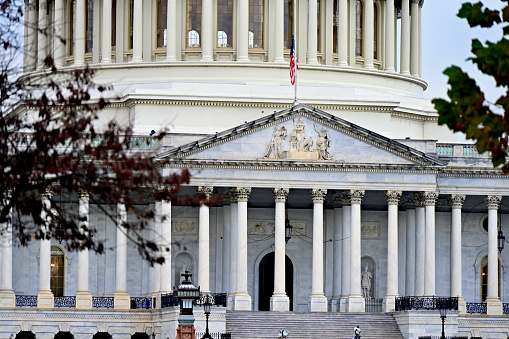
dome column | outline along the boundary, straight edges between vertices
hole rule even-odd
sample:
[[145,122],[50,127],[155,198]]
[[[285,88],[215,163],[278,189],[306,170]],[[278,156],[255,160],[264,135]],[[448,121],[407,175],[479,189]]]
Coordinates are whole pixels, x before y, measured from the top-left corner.
[[112,50],[111,45],[111,31],[112,31],[111,27],[112,5],[112,0],[103,0],[102,26],[103,33],[101,38],[102,40],[102,45],[101,52],[102,56],[101,63],[107,64],[111,62],[111,54]]
[[401,48],[400,59],[401,57],[400,66],[400,72],[405,75],[410,75],[410,5],[409,0],[402,0],[401,19]]
[[308,48],[307,63],[313,65],[318,65],[317,56],[317,0],[309,0],[308,19]]
[[176,25],[177,17],[177,0],[168,0],[167,3],[167,54],[166,61],[177,61],[176,53],[177,47],[177,23]]
[[29,0],[28,5],[26,8],[28,11],[26,9],[25,15],[28,19],[25,24],[27,27],[27,32],[26,45],[24,46],[25,66],[26,71],[32,71],[35,69],[37,60],[37,47],[36,49],[37,41],[37,19],[36,0]]
[[348,0],[338,0],[338,7],[339,5],[338,12],[339,17],[338,20],[338,36],[337,34],[338,42],[338,66],[344,66],[342,67],[348,66],[348,5]]
[[395,24],[394,26],[395,18],[395,13],[394,0],[386,0],[385,19],[386,17],[385,28],[385,64],[385,71],[395,72]]
[[488,283],[486,303],[487,305],[487,315],[502,315],[502,304],[499,297],[499,279],[497,237],[497,211],[501,201],[501,196],[486,196],[485,201],[488,208]]
[[364,0],[364,17],[363,28],[364,32],[363,47],[364,64],[364,68],[370,69],[374,69],[374,4],[373,0]]
[[411,62],[410,64],[411,68],[411,72],[412,76],[419,77],[419,5],[418,0],[411,0],[411,37],[410,42]]
[[142,62],[143,44],[143,4],[142,0],[134,0],[134,9],[133,32],[133,51],[132,62]]
[[84,59],[85,55],[85,41],[86,39],[85,34],[85,30],[86,26],[85,19],[86,12],[85,7],[85,0],[76,0],[75,11],[75,24],[74,49],[74,66],[81,66],[85,63]]
[[[212,16],[215,11],[213,11],[213,0],[202,0],[202,15],[201,40],[202,54],[201,61],[212,61],[213,45],[213,20]],[[244,18],[244,20],[248,20],[248,18]]]
[[238,25],[238,36],[237,57],[237,61],[241,62],[245,62],[249,61],[248,53],[249,41],[249,0],[238,0],[238,20],[237,18]]
[[47,55],[47,2],[44,0],[40,0],[39,3],[38,28],[38,32],[37,61],[37,68],[40,69],[44,67],[44,61]]
[[54,35],[53,39],[54,45],[54,61],[57,68],[64,66],[64,57],[65,45],[62,40],[63,36],[64,9],[63,0],[55,0],[54,13]]
[[283,55],[284,49],[284,0],[275,0],[275,21],[274,44],[274,58],[273,62],[278,63],[284,63],[284,53]]

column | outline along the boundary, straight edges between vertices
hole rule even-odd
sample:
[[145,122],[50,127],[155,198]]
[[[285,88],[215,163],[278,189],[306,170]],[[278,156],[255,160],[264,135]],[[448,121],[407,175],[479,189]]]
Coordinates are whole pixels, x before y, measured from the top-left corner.
[[[161,223],[162,219],[161,210],[161,201],[157,199],[154,203],[154,209],[153,232],[153,241],[159,248],[159,251],[154,251],[153,256],[161,256],[164,251],[160,246],[161,242]],[[152,298],[156,298],[156,305],[160,304],[160,298],[161,276],[161,265],[155,263],[152,268],[153,276],[152,283]]]
[[365,301],[361,293],[361,212],[361,204],[365,191],[363,190],[350,190],[351,198],[351,214],[350,257],[350,292],[347,299],[346,312],[365,312]]
[[[0,297],[0,308],[15,308],[15,294],[12,287],[12,223],[11,219],[12,215],[12,210],[7,217],[8,221],[1,225],[2,234],[1,235],[1,268],[2,272],[1,276]],[[5,197],[4,195],[5,202],[8,203],[11,198],[11,195],[9,191],[4,191]]]
[[486,302],[487,306],[487,315],[502,315],[502,304],[499,297],[499,283],[498,260],[497,227],[497,211],[501,201],[501,196],[486,196],[485,201],[488,208],[488,286]]
[[168,293],[172,291],[172,277],[171,273],[172,269],[172,263],[171,259],[172,253],[171,227],[172,217],[172,205],[171,200],[162,200],[159,205],[160,207],[159,215],[161,218],[160,224],[161,232],[160,241],[161,241],[160,245],[162,248],[163,253],[164,263],[160,265],[160,289],[161,293]]
[[406,224],[407,230],[406,239],[406,250],[407,256],[406,265],[405,290],[405,294],[411,296],[415,295],[415,254],[416,246],[415,248],[416,238],[416,213],[415,206],[412,205],[407,208],[406,214],[406,218],[407,222]]
[[237,233],[237,242],[238,246],[237,251],[237,261],[236,284],[236,291],[234,297],[234,302],[233,309],[236,310],[249,311],[252,309],[251,304],[251,297],[247,290],[247,205],[248,197],[251,192],[251,188],[240,187],[236,189],[236,197],[238,202]]
[[85,0],[76,0],[75,11],[75,26],[74,49],[74,66],[81,66],[85,64],[85,43],[86,39],[85,35],[86,25],[85,19],[86,13]]
[[416,206],[416,215],[415,250],[415,285],[414,292],[415,296],[424,296],[424,277],[425,255],[425,247],[426,243],[425,234],[425,214],[424,195],[421,193],[414,193],[414,199]]
[[[40,241],[39,264],[39,287],[37,295],[37,308],[54,308],[54,297],[51,288],[50,280],[51,276],[51,240],[43,238]],[[41,194],[41,200],[43,207],[41,211],[41,220],[46,224],[41,226],[43,233],[47,233],[49,223],[51,223],[51,216],[49,213],[51,209],[51,198],[53,194],[52,190],[49,189]]]
[[275,0],[275,20],[274,43],[274,58],[273,62],[278,63],[284,63],[284,4],[284,0]]
[[63,67],[64,65],[65,44],[62,40],[64,36],[63,37],[64,14],[64,7],[63,0],[55,0],[54,11],[54,36],[53,40],[54,44],[54,61],[57,68]]
[[132,62],[142,62],[143,37],[143,4],[142,0],[134,0],[134,4],[133,33],[133,49]]
[[395,311],[395,299],[398,295],[398,206],[401,195],[401,191],[386,191],[385,193],[388,203],[388,229],[387,252],[387,293],[383,301],[383,312],[391,312]]
[[409,75],[410,73],[410,26],[410,7],[409,0],[402,0],[401,19],[401,46],[400,59],[401,57],[400,66],[400,72],[405,75]]
[[230,255],[231,237],[231,205],[223,205],[223,229],[224,227],[223,236],[223,255],[222,260],[223,258],[222,271],[222,292],[229,292],[229,279],[230,265],[230,261],[231,253]]
[[425,206],[425,255],[424,296],[435,296],[435,203],[438,196],[437,192],[424,192]]
[[342,228],[343,232],[342,241],[342,256],[341,279],[341,293],[339,311],[342,312],[346,312],[346,304],[348,296],[350,292],[350,265],[351,221],[351,197],[350,192],[346,192],[342,194]]
[[24,53],[26,56],[26,67],[27,71],[32,71],[35,69],[37,61],[37,24],[38,16],[37,18],[36,0],[29,0],[28,9],[28,13],[27,17],[28,19],[26,23],[27,27],[27,45],[24,49]]
[[308,53],[307,64],[311,64],[318,65],[317,56],[317,0],[309,0],[308,19]]
[[449,200],[452,210],[451,214],[452,218],[451,223],[451,297],[458,297],[458,309],[460,314],[466,314],[466,303],[462,296],[462,253],[461,224],[461,212],[462,206],[465,200],[465,195],[450,195]]
[[116,244],[116,260],[115,283],[116,289],[114,295],[114,309],[130,309],[130,297],[126,290],[127,276],[127,241],[126,230],[124,226],[127,221],[127,211],[124,203],[120,202],[117,205],[117,221]]
[[[116,30],[115,62],[118,63],[124,63],[124,23],[125,23],[123,15],[117,15],[116,20]],[[116,13],[124,13],[124,1],[116,1]]]
[[411,61],[410,63],[412,77],[413,76],[419,77],[419,12],[419,0],[411,0],[411,25],[410,48],[410,56]]
[[395,47],[395,29],[394,25],[395,19],[394,0],[386,0],[385,21],[385,39],[386,43],[385,50],[385,71],[395,72],[395,53],[394,55]]
[[111,35],[112,29],[111,25],[112,9],[112,0],[103,0],[102,26],[102,30],[103,34],[101,34],[102,44],[101,52],[102,56],[101,63],[107,64],[111,62],[111,54],[112,50],[111,43],[112,45],[111,39]]
[[348,0],[338,0],[338,7],[339,5],[338,12],[339,17],[338,20],[338,66],[344,66],[342,67],[348,66],[348,5]]
[[47,4],[46,0],[39,0],[38,28],[38,33],[37,38],[38,36],[37,56],[38,54],[37,61],[37,68],[40,69],[44,67],[44,61],[48,54],[47,51]]
[[167,54],[166,61],[177,61],[177,31],[178,33],[177,26],[177,0],[167,0]]
[[333,254],[333,284],[332,307],[333,312],[339,311],[340,300],[342,292],[342,283],[341,285],[342,276],[341,272],[342,266],[342,251],[343,225],[342,221],[343,215],[341,205],[339,205],[334,208],[334,213]]
[[285,249],[286,242],[285,241],[285,203],[290,189],[282,188],[276,188],[272,190],[275,200],[275,242],[274,249],[275,253],[274,270],[274,292],[270,300],[270,311],[289,311],[290,302],[285,290],[285,262],[286,258]]
[[237,61],[241,62],[245,62],[249,61],[248,55],[249,39],[249,0],[239,0],[238,3],[239,8],[238,9],[238,36],[237,57]]
[[313,246],[312,269],[312,289],[309,304],[309,312],[327,312],[328,305],[327,304],[327,299],[324,294],[323,287],[324,276],[323,265],[323,258],[324,254],[323,247],[323,206],[324,198],[327,192],[325,189],[312,189],[310,193],[313,201]]
[[374,69],[374,5],[373,0],[364,0],[364,18],[363,27],[364,33],[363,44],[364,68],[370,69]]
[[[210,293],[210,266],[209,231],[209,205],[202,204],[199,208],[199,242],[198,265],[199,266],[198,273],[198,285],[200,286],[203,293]],[[211,187],[197,187],[197,191],[205,195],[208,200],[212,194],[213,188]]]
[[238,225],[237,221],[238,217],[238,202],[234,188],[230,193],[230,215],[231,219],[230,224],[231,228],[230,241],[230,256],[229,279],[228,302],[228,307],[233,308],[234,295],[236,291],[237,287],[236,278],[237,274],[237,267],[238,245],[237,241],[238,235]]
[[356,42],[355,38],[356,30],[356,1],[352,1],[350,0],[349,3],[349,53],[348,51],[349,59],[349,65],[352,67],[356,67],[356,52],[355,54],[356,46]]
[[[76,309],[92,309],[92,296],[89,289],[89,253],[88,249],[83,249],[78,252],[78,285],[76,295]],[[80,232],[86,232],[89,228],[89,196],[88,192],[82,190],[78,192],[79,200]]]
[[202,0],[202,17],[201,38],[202,56],[201,61],[212,61],[213,45],[213,38],[214,34],[213,33],[217,34],[213,29],[213,13],[216,13],[213,9],[213,0]]
[[422,13],[421,6],[418,6],[418,49],[419,69],[419,76],[422,77]]

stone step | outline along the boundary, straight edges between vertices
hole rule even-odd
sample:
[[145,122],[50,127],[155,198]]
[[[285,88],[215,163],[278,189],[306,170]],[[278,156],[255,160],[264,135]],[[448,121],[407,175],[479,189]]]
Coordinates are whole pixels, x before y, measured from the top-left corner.
[[277,338],[278,330],[286,329],[290,331],[289,339],[341,338],[352,338],[355,325],[359,325],[362,331],[361,335],[363,339],[387,338],[404,339],[393,316],[389,314],[374,314],[360,313],[356,314],[334,313],[283,312],[263,312],[227,312],[226,319],[226,331],[232,333],[233,339],[270,339]]

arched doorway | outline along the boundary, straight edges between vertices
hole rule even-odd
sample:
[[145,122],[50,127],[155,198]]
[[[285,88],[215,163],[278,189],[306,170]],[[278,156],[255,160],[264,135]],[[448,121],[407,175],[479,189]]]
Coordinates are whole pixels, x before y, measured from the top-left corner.
[[[260,262],[259,267],[259,286],[258,311],[270,311],[270,299],[274,291],[274,251],[264,256]],[[293,311],[293,264],[289,257],[286,255],[285,266],[285,271],[286,269],[285,278],[286,285],[285,287],[287,296],[289,297],[290,303],[290,311]]]
[[16,335],[15,339],[36,339],[36,337],[34,333],[30,331],[21,331]]
[[72,333],[68,331],[61,331],[56,334],[55,333],[54,339],[74,339],[74,337]]

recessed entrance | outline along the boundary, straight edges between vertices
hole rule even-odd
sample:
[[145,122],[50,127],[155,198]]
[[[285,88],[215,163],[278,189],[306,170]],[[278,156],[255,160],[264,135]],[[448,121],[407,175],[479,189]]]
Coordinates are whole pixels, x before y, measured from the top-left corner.
[[[259,267],[259,290],[258,311],[270,311],[270,299],[274,291],[274,251],[264,256],[260,262]],[[286,293],[290,301],[290,311],[293,311],[293,264],[289,257],[286,255],[285,266],[285,271]]]

